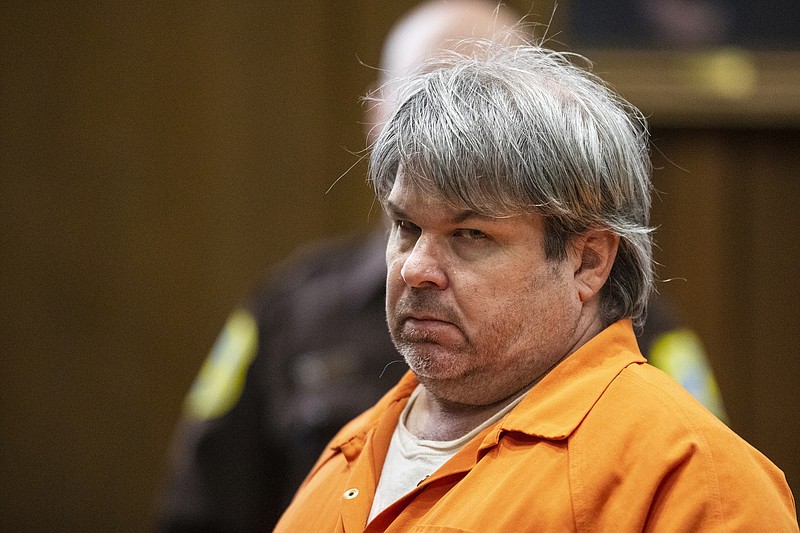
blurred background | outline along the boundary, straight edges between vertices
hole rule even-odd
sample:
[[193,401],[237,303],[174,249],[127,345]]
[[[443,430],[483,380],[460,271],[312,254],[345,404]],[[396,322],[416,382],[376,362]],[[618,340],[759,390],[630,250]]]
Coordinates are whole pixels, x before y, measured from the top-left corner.
[[[378,219],[357,153],[364,147],[360,99],[373,81],[381,43],[393,21],[417,2],[357,0],[115,2],[7,0],[0,5],[0,525],[1,531],[149,531],[153,504],[166,467],[167,449],[187,390],[232,307],[269,267],[306,241],[373,225]],[[615,3],[584,0],[532,2],[506,2],[549,26],[550,46],[589,55],[597,71],[650,117],[654,139],[656,252],[661,280],[659,286],[702,337],[718,379],[733,428],[783,469],[796,496],[800,495],[800,286],[796,271],[800,256],[800,5],[795,0],[749,3],[743,1],[637,0]]]

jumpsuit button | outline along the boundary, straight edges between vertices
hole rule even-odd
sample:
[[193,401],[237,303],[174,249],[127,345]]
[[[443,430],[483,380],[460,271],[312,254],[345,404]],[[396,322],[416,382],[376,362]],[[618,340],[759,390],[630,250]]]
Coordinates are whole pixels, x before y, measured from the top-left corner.
[[357,497],[360,491],[356,488],[350,488],[344,492],[343,497],[346,500],[351,500]]

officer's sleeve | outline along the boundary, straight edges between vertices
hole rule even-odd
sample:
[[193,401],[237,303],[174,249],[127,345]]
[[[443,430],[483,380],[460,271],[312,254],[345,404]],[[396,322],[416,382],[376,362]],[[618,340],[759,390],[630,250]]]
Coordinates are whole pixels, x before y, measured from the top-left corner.
[[660,333],[651,343],[648,351],[647,358],[649,363],[665,372],[686,389],[722,421],[727,423],[727,418],[718,385],[715,378],[701,341],[697,334],[686,328],[680,328]]
[[709,361],[700,338],[695,332],[685,326],[671,305],[657,292],[651,296],[645,322],[636,332],[640,348],[648,362],[669,375],[687,390],[722,421],[727,423],[727,417],[720,392]]
[[252,379],[250,370],[258,352],[259,336],[256,321],[248,311],[238,310],[231,314],[202,367],[185,401],[183,416],[174,439],[168,476],[158,508],[157,530],[165,532],[257,531],[283,511],[272,504],[278,500],[271,496],[269,479],[280,479],[280,450],[270,442],[269,436],[261,432],[262,400],[258,383]]

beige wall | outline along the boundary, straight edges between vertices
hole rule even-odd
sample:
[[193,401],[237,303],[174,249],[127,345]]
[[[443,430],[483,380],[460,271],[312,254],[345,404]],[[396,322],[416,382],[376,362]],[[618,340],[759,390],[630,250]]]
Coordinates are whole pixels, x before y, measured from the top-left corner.
[[[359,63],[376,64],[379,44],[391,21],[414,2],[223,2],[112,2],[4,2],[0,8],[0,219],[2,242],[0,304],[0,531],[98,531],[147,529],[151,507],[182,398],[231,306],[264,270],[306,240],[370,224],[370,192],[363,182],[363,166],[357,166],[326,195],[329,185],[358,159],[350,152],[363,148],[359,100],[374,74]],[[663,286],[705,338],[736,428],[784,468],[796,492],[800,486],[800,463],[795,444],[800,436],[798,338],[798,285],[794,273],[800,250],[793,233],[798,224],[798,129],[726,130],[671,127],[656,131],[659,145],[673,162],[655,176],[663,198],[655,209],[663,277],[687,278]]]

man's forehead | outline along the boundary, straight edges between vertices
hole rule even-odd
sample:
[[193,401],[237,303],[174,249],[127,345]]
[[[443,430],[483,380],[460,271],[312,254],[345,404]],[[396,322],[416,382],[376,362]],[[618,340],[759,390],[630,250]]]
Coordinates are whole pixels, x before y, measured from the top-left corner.
[[492,217],[481,214],[473,210],[467,209],[460,210],[453,207],[443,201],[441,204],[434,202],[435,206],[429,205],[422,205],[412,202],[411,203],[403,202],[399,204],[394,202],[390,197],[384,204],[384,208],[389,215],[405,218],[420,212],[431,215],[432,207],[436,214],[444,216],[453,222],[458,223],[473,219],[480,219],[489,221],[498,219],[498,217]]
[[398,173],[398,177],[383,204],[384,209],[389,216],[400,218],[407,218],[423,216],[434,216],[441,219],[445,219],[449,222],[458,223],[470,220],[495,221],[509,219],[532,213],[487,214],[449,198],[441,192],[420,187],[415,180],[404,179],[402,173]]
[[467,216],[468,211],[474,213],[473,209],[459,208],[441,192],[436,190],[434,186],[424,187],[419,183],[426,178],[415,179],[411,178],[401,169],[398,173],[387,198],[384,202],[385,209],[390,212],[397,213],[406,213],[417,210],[435,209],[439,211],[458,211],[462,213],[458,216]]

